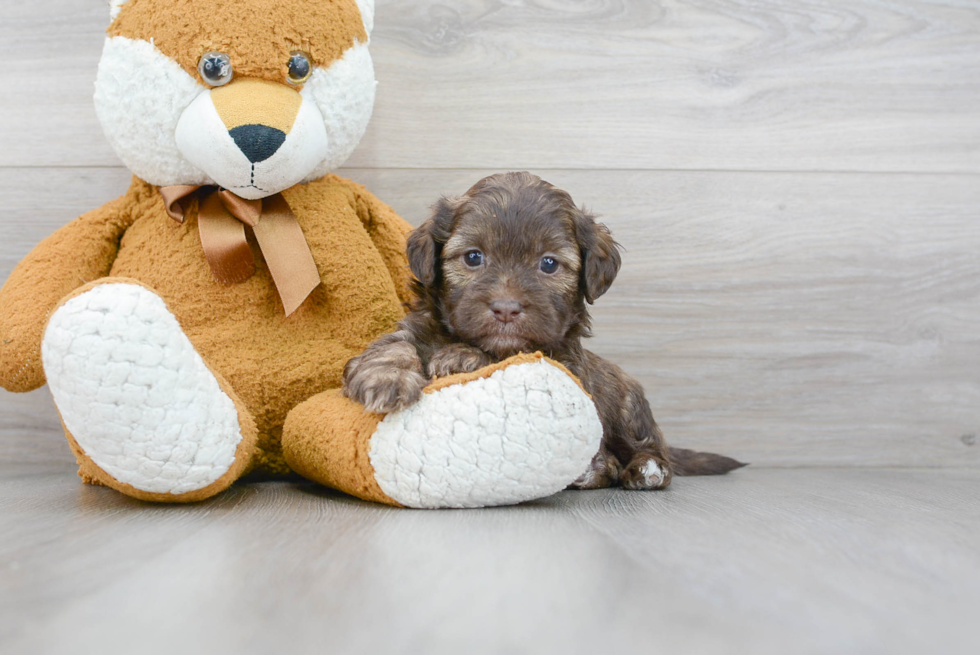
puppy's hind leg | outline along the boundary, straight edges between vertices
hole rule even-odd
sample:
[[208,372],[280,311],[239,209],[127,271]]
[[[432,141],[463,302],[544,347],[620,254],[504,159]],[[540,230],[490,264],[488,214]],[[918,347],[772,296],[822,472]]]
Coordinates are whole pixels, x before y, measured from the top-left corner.
[[621,472],[621,467],[618,460],[602,445],[598,453],[593,458],[587,471],[567,488],[577,490],[588,490],[606,488],[614,486],[618,483]]
[[636,490],[648,490],[665,488],[670,484],[672,476],[672,468],[669,463],[668,450],[660,428],[656,423],[642,388],[635,380],[629,379],[627,383],[628,390],[622,406],[622,419],[626,444],[632,455],[618,478],[623,489]]
[[650,451],[641,451],[636,454],[621,474],[620,481],[623,488],[631,490],[650,490],[664,488],[670,484],[672,473],[670,467],[662,456]]

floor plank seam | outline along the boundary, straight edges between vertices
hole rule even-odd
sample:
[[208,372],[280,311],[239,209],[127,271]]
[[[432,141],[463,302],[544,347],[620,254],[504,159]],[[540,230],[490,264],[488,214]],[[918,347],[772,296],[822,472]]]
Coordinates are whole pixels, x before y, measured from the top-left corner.
[[[748,169],[674,168],[636,168],[521,166],[503,167],[491,165],[475,167],[411,167],[389,166],[355,166],[343,166],[334,172],[341,172],[348,170],[406,172],[410,171],[425,172],[483,172],[493,170],[512,170],[527,169],[539,171],[560,172],[627,173],[682,173],[772,175],[849,175],[959,177],[980,177],[980,171],[877,170],[839,169]],[[19,165],[0,164],[0,170],[8,171],[23,170],[125,170],[125,166],[101,165]]]

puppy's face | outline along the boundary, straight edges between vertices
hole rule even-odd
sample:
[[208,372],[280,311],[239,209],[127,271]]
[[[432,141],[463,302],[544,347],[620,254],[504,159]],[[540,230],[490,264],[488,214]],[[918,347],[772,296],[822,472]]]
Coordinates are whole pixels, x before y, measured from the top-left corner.
[[608,289],[621,265],[617,249],[607,229],[575,206],[568,194],[527,173],[511,173],[483,179],[461,198],[444,199],[436,205],[434,215],[409,238],[409,258],[413,271],[430,296],[435,298],[444,324],[455,336],[498,357],[557,346],[574,326],[586,319],[585,302],[591,302]]

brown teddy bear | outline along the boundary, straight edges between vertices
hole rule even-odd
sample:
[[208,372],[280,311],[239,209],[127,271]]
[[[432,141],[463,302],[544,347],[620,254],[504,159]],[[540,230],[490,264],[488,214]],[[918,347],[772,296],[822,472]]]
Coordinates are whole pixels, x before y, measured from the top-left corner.
[[112,0],[112,17],[96,83],[95,105],[108,139],[135,176],[126,195],[75,220],[44,240],[18,265],[0,292],[0,386],[23,393],[48,382],[83,479],[149,501],[180,502],[210,498],[250,471],[278,474],[292,471],[362,498],[414,507],[457,507],[515,503],[557,492],[585,471],[601,439],[601,427],[591,400],[566,370],[538,356],[521,356],[475,373],[438,380],[415,406],[386,416],[368,413],[339,394],[343,364],[402,317],[410,275],[403,255],[409,226],[365,188],[329,173],[347,159],[367,128],[376,85],[367,43],[373,20],[373,0],[244,0],[232,3],[202,3],[195,0]]

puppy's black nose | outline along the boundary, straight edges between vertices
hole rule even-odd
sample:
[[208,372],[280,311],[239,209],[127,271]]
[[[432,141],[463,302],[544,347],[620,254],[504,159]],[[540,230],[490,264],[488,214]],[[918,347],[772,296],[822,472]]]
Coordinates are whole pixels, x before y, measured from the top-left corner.
[[250,124],[237,127],[228,132],[240,150],[244,153],[251,163],[258,163],[266,160],[273,156],[286,140],[286,134],[281,130],[258,124]]
[[523,305],[515,300],[509,299],[507,300],[495,300],[490,303],[490,308],[493,313],[496,320],[500,321],[504,323],[509,323],[518,318],[523,311]]

